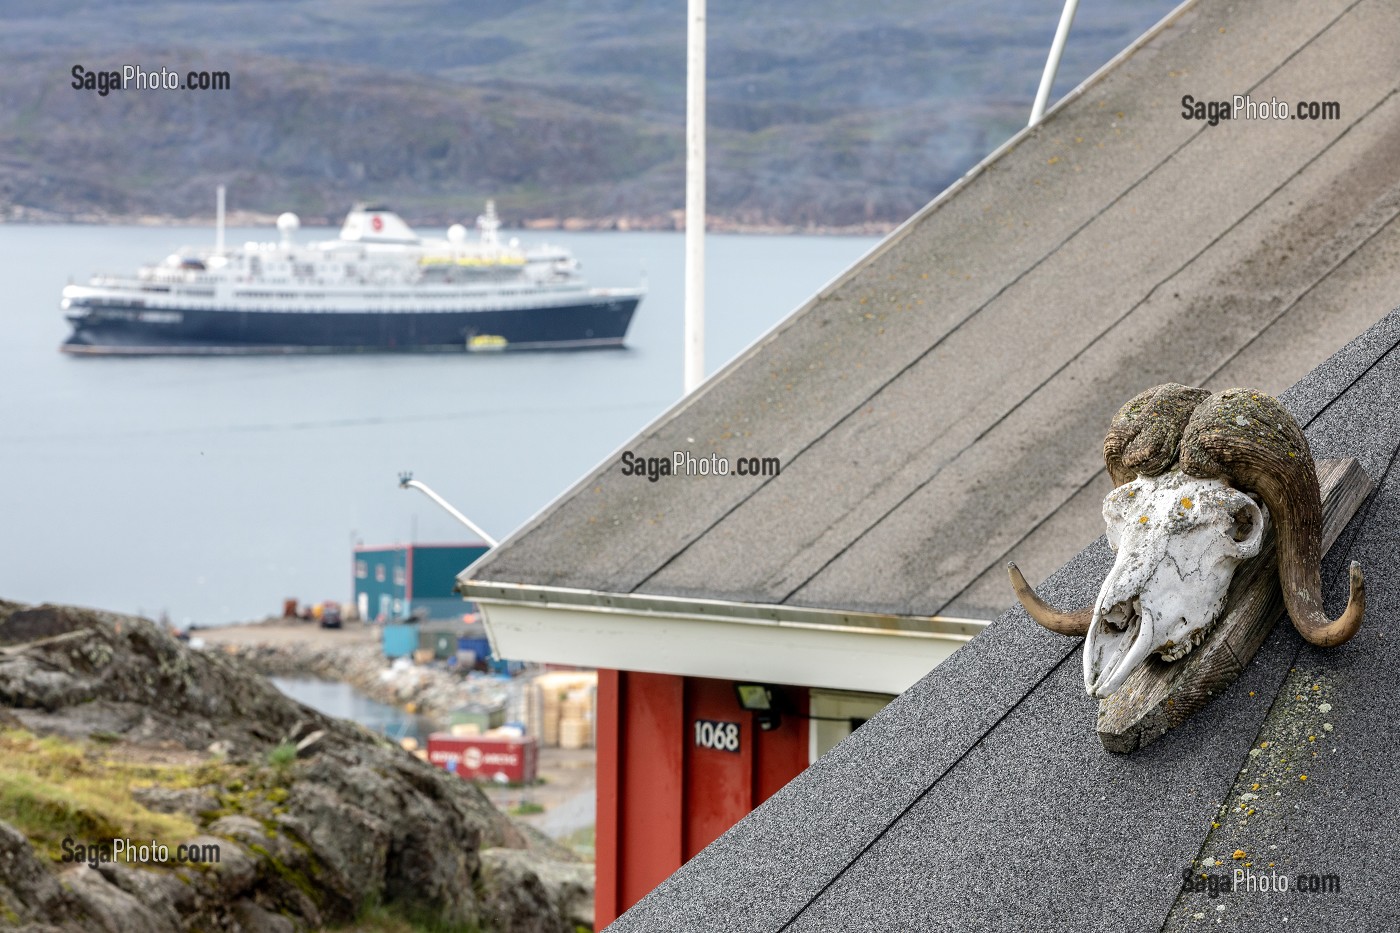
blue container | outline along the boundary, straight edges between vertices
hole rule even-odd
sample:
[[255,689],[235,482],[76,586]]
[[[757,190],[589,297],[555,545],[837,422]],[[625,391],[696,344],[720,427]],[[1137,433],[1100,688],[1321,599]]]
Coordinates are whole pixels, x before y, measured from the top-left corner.
[[384,655],[388,658],[410,657],[418,647],[419,641],[419,627],[416,623],[387,625],[383,627],[382,643]]
[[524,663],[519,661],[500,659],[493,658],[490,663],[490,668],[493,673],[507,677],[512,677],[519,673],[524,667]]
[[476,638],[458,637],[457,642],[457,651],[473,651],[477,660],[488,660],[492,657],[489,640],[484,638]]

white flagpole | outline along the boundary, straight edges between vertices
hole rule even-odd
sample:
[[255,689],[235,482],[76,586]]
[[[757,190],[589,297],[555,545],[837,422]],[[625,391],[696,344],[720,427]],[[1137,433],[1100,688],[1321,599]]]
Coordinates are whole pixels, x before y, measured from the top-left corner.
[[1077,10],[1078,0],[1066,0],[1037,93],[1028,125],[1035,126],[1043,117],[1060,62],[1065,43]]
[[688,0],[687,135],[685,226],[684,383],[685,394],[692,392],[704,380],[704,240],[706,221],[705,164],[706,0]]

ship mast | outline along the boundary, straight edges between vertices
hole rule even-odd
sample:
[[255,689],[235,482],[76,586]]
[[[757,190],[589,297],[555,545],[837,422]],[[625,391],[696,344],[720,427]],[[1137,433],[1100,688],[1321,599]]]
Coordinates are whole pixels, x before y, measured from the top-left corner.
[[215,254],[220,255],[224,254],[225,234],[225,185],[219,184],[216,190],[216,239]]
[[477,223],[480,233],[480,241],[483,246],[498,247],[498,231],[501,225],[500,221],[495,209],[494,200],[487,200],[485,212],[477,217]]

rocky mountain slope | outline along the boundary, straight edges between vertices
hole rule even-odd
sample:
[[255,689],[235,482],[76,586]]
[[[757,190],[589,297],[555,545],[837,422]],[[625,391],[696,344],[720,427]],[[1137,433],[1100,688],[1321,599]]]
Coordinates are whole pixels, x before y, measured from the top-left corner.
[[[330,719],[288,699],[236,658],[190,650],[146,620],[76,608],[0,603],[0,929],[158,933],[196,929],[278,932],[322,928],[571,932],[592,923],[592,870],[552,843],[528,833],[492,807],[477,788],[423,762],[352,723]],[[168,846],[217,846],[217,863],[149,864],[104,860],[87,849],[117,839]]]
[[[295,210],[308,220],[337,222],[352,199],[387,199],[420,224],[469,219],[493,196],[507,222],[576,217],[602,225],[673,226],[682,203],[686,6],[667,0],[601,0],[596,3],[282,0],[187,5],[165,0],[40,5],[0,0],[0,154],[0,217],[70,219],[141,215],[210,216],[214,184],[226,182],[235,208],[266,213]],[[1020,0],[973,2],[785,0],[759,4],[714,0],[708,4],[709,211],[725,223],[841,226],[899,222],[1025,123],[1060,5]],[[1172,8],[1169,0],[1125,0],[1081,8],[1061,72],[1062,94]],[[117,72],[126,64],[146,70],[228,72],[227,91],[75,90],[72,72]]]

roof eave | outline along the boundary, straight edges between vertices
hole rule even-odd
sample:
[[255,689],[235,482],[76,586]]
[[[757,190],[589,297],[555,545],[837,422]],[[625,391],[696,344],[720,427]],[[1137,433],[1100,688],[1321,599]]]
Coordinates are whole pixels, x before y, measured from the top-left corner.
[[494,653],[504,658],[680,675],[896,694],[902,692],[986,627],[985,621],[942,617],[913,617],[812,608],[488,582],[459,578],[458,592],[480,606]]

